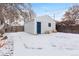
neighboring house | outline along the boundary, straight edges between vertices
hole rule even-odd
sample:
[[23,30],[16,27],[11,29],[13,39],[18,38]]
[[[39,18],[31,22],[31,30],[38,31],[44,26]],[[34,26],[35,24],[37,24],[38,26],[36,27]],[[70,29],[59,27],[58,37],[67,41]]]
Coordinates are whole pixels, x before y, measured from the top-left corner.
[[6,23],[6,27],[5,32],[19,32],[24,31],[24,21],[22,16],[20,14],[19,17],[16,21],[16,18],[14,22],[10,23],[10,20],[6,20],[5,23]]
[[40,16],[29,22],[25,22],[24,25],[24,31],[32,34],[37,34],[46,33],[48,31],[53,31],[51,32],[56,31],[56,24],[55,20],[53,20],[50,16],[46,15],[43,16]]
[[11,25],[11,31],[14,32],[19,32],[24,31],[24,26],[20,24],[17,22],[13,22]]
[[74,24],[79,24],[79,19],[76,19],[76,23]]
[[7,24],[7,29],[6,27],[5,32],[19,32],[24,31],[24,25],[19,24],[19,22],[12,22],[14,23],[9,24],[11,25]]

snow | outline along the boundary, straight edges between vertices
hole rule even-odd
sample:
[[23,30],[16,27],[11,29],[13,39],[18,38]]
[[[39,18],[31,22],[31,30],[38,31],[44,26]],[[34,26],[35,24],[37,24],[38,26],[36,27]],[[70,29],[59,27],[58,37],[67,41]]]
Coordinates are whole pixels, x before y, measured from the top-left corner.
[[9,35],[8,39],[7,38],[6,43],[4,47],[0,48],[0,56],[13,56],[13,50],[14,46],[13,48],[14,41],[10,38],[12,38],[11,35],[10,35],[7,34],[8,37]]
[[33,56],[35,55],[36,57],[36,55],[41,56],[47,56],[45,55],[49,56],[47,55],[51,56],[51,55],[55,56],[53,55],[58,56],[56,55],[61,56],[61,55],[68,56],[74,56],[72,55],[77,56],[78,55],[79,57],[79,34],[64,33],[57,32],[57,33],[46,34],[42,34],[36,35],[30,34],[23,32],[18,32],[14,33],[6,33],[6,34],[10,40],[14,42],[13,47],[14,45],[13,50],[14,50],[13,53],[14,56],[30,56],[28,55]]

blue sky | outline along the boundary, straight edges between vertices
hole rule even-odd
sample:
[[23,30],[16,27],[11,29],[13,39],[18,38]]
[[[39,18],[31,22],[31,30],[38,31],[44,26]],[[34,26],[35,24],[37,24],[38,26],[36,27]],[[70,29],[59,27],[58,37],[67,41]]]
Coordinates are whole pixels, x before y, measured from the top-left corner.
[[55,19],[57,20],[61,20],[61,18],[62,18],[65,11],[69,9],[68,8],[72,6],[72,4],[68,3],[32,3],[32,8],[38,17],[39,16],[44,15],[48,15],[52,17],[53,19],[54,17],[54,13],[55,15]]

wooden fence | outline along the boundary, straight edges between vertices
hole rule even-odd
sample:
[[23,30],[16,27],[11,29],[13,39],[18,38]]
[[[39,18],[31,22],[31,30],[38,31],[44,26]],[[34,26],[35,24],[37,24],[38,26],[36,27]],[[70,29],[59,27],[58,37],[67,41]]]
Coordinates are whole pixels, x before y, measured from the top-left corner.
[[5,30],[5,32],[20,32],[24,31],[24,26],[10,26],[12,27],[7,27]]
[[59,32],[72,33],[79,33],[79,25],[69,25],[57,24],[56,27],[57,31]]

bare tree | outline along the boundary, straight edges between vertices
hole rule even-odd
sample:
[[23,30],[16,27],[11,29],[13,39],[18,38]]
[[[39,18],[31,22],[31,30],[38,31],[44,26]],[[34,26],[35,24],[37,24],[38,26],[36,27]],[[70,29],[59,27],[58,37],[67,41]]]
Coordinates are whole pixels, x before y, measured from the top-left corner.
[[[65,12],[64,16],[63,21],[65,21],[67,24],[75,24],[76,20],[79,19],[79,5],[75,5],[71,7],[68,9],[69,10]],[[68,22],[69,23],[67,23],[67,22]]]
[[34,16],[35,14],[32,9],[32,7],[30,3],[25,4],[21,3],[0,3],[0,20],[3,20],[3,23],[6,25],[5,23],[6,21],[10,23],[8,24],[11,25],[11,23],[17,20],[19,20],[19,17],[22,16],[23,18],[23,20],[27,20],[27,22],[31,20],[32,20],[32,16],[36,17]]
[[[1,4],[0,5],[0,13],[2,18],[3,16],[4,20],[10,20],[10,23],[16,20],[18,20],[19,16],[20,15],[24,17],[24,19],[26,18],[30,18],[27,20],[33,20],[31,19],[33,16],[36,17],[34,15],[36,14],[33,12],[31,4],[27,4],[19,3],[4,3],[6,4],[3,3]],[[24,10],[24,11],[23,12],[23,10]]]

